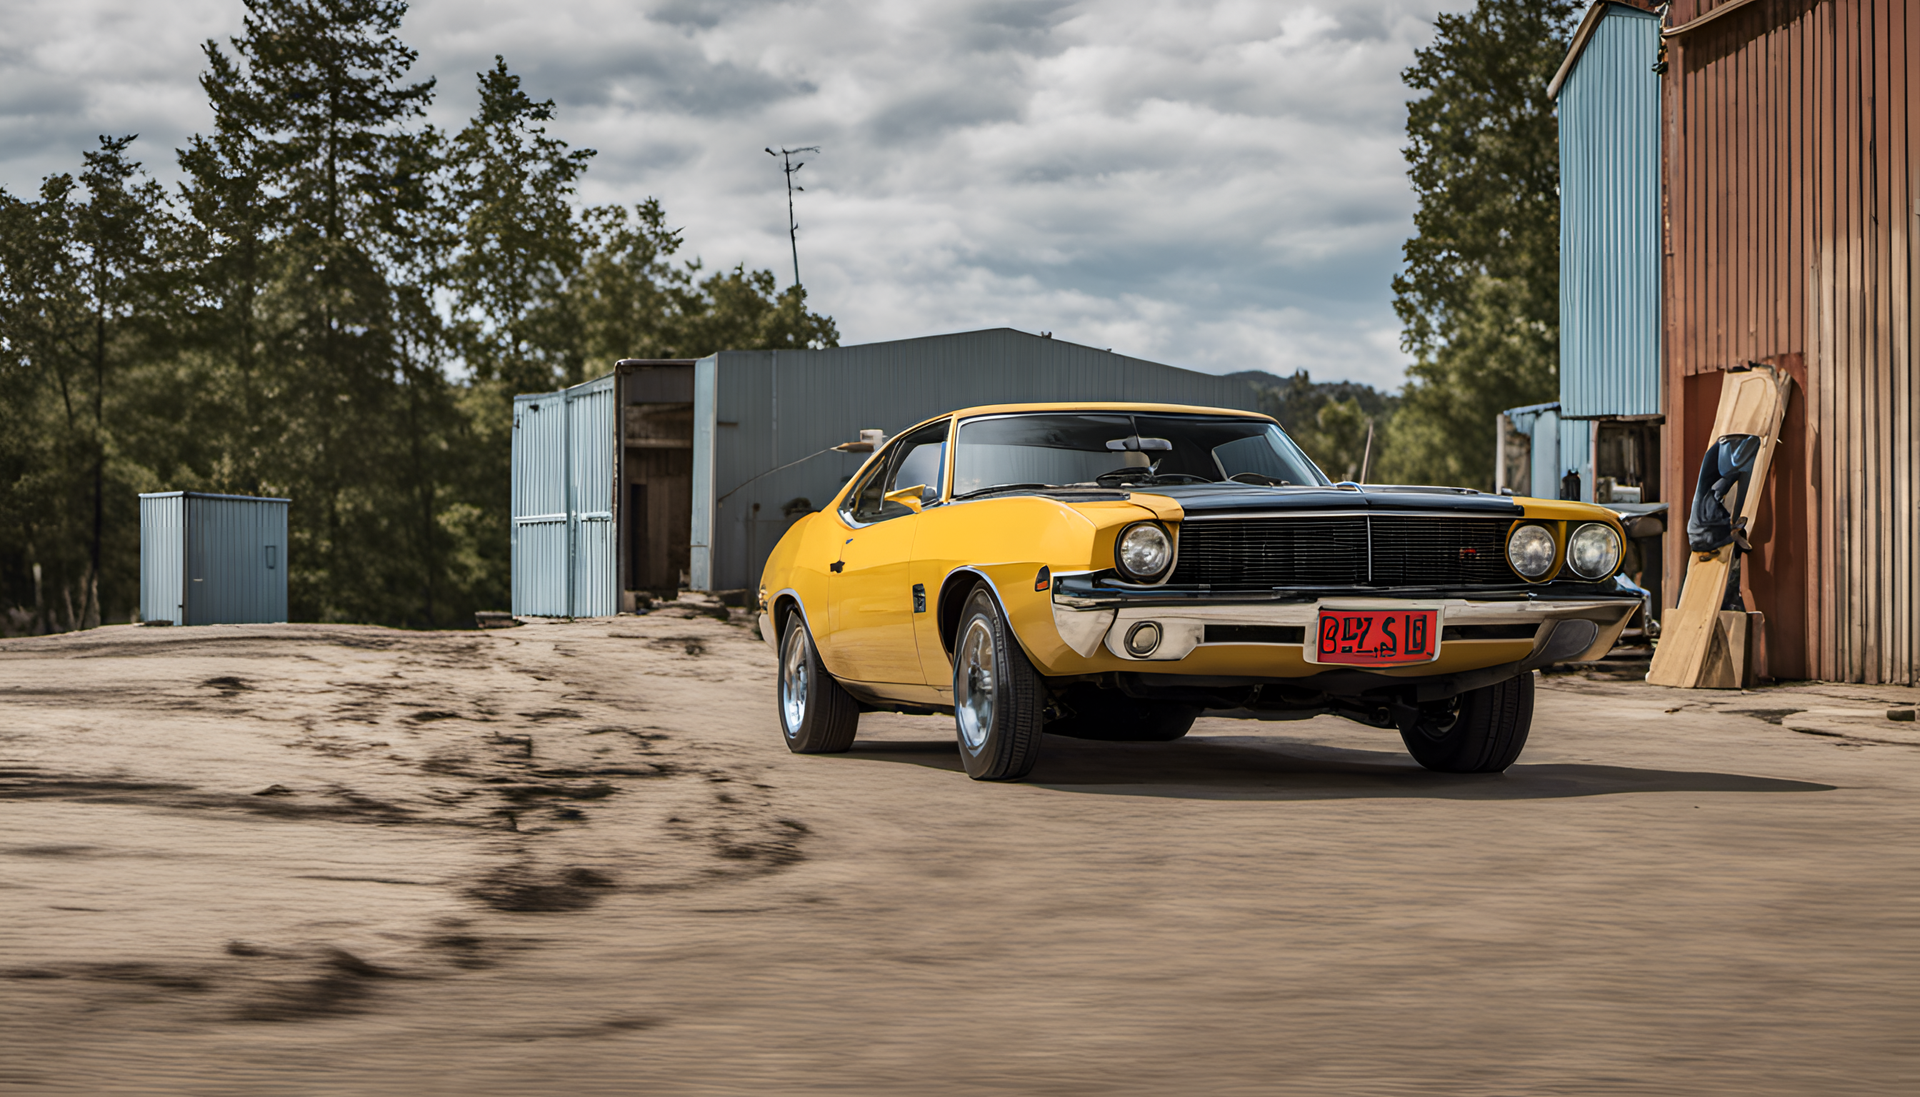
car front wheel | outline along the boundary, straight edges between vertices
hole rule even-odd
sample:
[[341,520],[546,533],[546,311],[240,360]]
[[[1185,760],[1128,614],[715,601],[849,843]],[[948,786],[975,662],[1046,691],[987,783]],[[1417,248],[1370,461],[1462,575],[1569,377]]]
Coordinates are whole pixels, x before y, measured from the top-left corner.
[[954,664],[954,701],[957,741],[967,775],[978,780],[1015,780],[1029,775],[1039,757],[1047,696],[1041,677],[1029,661],[985,584],[980,584],[970,594],[958,625]]
[[857,702],[829,674],[819,658],[801,613],[790,612],[782,637],[776,700],[786,743],[791,752],[804,754],[839,753],[849,750],[856,737],[859,712]]
[[1535,687],[1533,675],[1529,672],[1501,683],[1468,692],[1439,705],[1422,707],[1420,719],[1401,730],[1402,739],[1414,759],[1426,769],[1451,773],[1502,772],[1516,760],[1527,742],[1532,717]]

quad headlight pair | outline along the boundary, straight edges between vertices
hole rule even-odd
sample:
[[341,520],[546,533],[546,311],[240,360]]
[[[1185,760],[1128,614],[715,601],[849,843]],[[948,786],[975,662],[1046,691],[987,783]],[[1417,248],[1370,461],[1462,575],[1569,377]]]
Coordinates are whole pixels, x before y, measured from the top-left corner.
[[[1618,567],[1621,557],[1620,536],[1608,525],[1596,522],[1583,524],[1574,531],[1567,546],[1566,563],[1573,572],[1587,579],[1602,579]],[[1553,568],[1558,548],[1555,537],[1550,529],[1537,523],[1518,526],[1510,535],[1507,544],[1508,559],[1515,571],[1527,580],[1538,580],[1546,577]]]
[[[1166,573],[1173,561],[1173,542],[1164,528],[1152,522],[1140,522],[1126,528],[1117,539],[1115,551],[1116,569],[1128,579],[1138,582],[1154,582]],[[1567,567],[1581,577],[1598,580],[1610,574],[1620,564],[1622,544],[1619,535],[1607,524],[1594,522],[1578,526],[1569,540],[1566,555]],[[1510,533],[1507,545],[1508,560],[1517,573],[1530,580],[1541,580],[1552,571],[1559,551],[1555,536],[1548,527],[1536,524],[1523,524]]]

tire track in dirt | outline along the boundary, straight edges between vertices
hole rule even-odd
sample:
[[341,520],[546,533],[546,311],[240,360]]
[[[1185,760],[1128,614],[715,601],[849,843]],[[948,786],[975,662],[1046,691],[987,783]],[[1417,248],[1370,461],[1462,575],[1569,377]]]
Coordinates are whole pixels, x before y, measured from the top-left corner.
[[[0,800],[60,813],[68,839],[0,845],[0,864],[36,866],[0,892],[12,939],[37,961],[0,969],[11,1020],[131,1014],[163,1027],[317,1019],[375,1010],[388,987],[486,969],[538,945],[540,918],[581,913],[614,896],[672,893],[775,872],[803,860],[810,829],[722,751],[688,749],[672,729],[635,722],[651,708],[649,682],[714,678],[700,666],[710,649],[755,641],[744,629],[668,618],[620,623],[631,642],[634,676],[611,693],[579,671],[562,629],[485,634],[415,634],[349,627],[291,626],[215,630],[113,630],[0,644],[0,707],[13,734],[0,742]],[[272,890],[271,902],[233,897],[230,859]],[[118,877],[117,896],[100,898],[105,871]],[[195,907],[237,908],[221,918],[199,918]]]

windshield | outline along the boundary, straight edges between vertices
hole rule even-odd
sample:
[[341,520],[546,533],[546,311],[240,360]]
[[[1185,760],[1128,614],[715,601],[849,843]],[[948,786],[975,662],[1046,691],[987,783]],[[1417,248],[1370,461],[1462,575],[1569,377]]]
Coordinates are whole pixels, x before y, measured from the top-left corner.
[[1039,413],[981,418],[962,422],[956,439],[953,498],[1013,487],[1119,486],[1233,482],[1274,486],[1325,486],[1330,482],[1274,423],[1255,419],[1127,413]]

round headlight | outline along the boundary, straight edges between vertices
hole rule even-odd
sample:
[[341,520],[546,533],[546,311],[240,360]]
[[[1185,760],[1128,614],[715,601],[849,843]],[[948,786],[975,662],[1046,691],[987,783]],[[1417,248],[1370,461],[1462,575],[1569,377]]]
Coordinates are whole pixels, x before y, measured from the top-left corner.
[[1508,540],[1507,553],[1510,564],[1518,574],[1530,580],[1536,580],[1545,576],[1553,567],[1556,545],[1552,533],[1541,525],[1523,525],[1514,530]]
[[1586,578],[1599,580],[1611,573],[1621,560],[1621,543],[1619,537],[1611,527],[1602,523],[1588,523],[1578,528],[1570,538],[1568,548],[1568,562],[1573,571]]
[[1173,550],[1171,539],[1163,529],[1151,523],[1140,523],[1130,527],[1121,534],[1116,547],[1116,561],[1119,571],[1128,578],[1138,581],[1150,581],[1157,578],[1166,571],[1172,560]]

